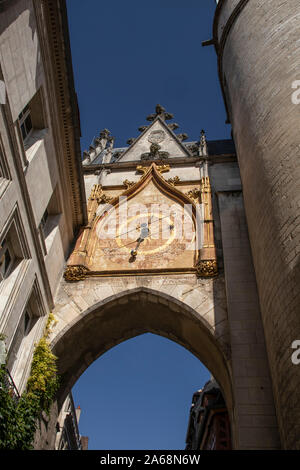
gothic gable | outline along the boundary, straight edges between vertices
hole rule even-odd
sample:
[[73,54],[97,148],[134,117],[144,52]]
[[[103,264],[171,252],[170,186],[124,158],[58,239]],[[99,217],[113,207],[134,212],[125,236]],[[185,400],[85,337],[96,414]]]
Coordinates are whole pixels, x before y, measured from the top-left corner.
[[150,160],[165,160],[169,158],[180,157],[189,157],[190,153],[181,141],[187,138],[187,134],[181,134],[177,135],[172,131],[179,126],[175,123],[167,124],[166,121],[173,118],[172,114],[166,112],[162,106],[158,105],[157,104],[155,113],[148,116],[146,120],[152,121],[150,125],[142,126],[138,129],[143,133],[137,138],[128,139],[129,147],[120,157],[118,161],[123,162],[129,161]]

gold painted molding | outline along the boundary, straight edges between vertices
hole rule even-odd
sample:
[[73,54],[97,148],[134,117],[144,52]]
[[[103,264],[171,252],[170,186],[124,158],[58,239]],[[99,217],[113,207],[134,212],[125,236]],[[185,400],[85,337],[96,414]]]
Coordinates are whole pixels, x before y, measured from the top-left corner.
[[155,165],[156,170],[161,174],[165,172],[171,171],[170,170],[170,165],[167,164],[157,165],[153,163],[151,165],[147,166],[138,165],[136,168],[136,171],[140,172],[144,175],[143,176]]

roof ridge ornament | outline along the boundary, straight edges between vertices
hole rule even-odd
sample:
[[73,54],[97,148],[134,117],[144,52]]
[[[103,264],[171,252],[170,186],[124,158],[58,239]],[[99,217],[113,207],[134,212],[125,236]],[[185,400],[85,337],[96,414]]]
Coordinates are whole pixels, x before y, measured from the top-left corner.
[[169,120],[174,118],[174,115],[170,113],[166,112],[165,108],[159,104],[157,104],[155,108],[155,113],[151,114],[146,117],[146,120],[150,121],[154,121],[157,117],[159,117],[164,121]]

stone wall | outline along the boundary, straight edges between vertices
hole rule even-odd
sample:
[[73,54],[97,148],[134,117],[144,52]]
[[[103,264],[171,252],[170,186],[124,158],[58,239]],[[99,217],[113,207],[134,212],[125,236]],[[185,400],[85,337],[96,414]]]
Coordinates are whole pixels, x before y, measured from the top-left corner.
[[298,0],[253,0],[245,1],[228,0],[219,2],[216,12],[214,33],[218,55],[220,77],[233,130],[242,180],[246,213],[263,321],[282,444],[283,448],[300,449],[300,367],[291,362],[292,342],[300,338],[299,306],[300,302],[300,272],[299,255],[300,229],[299,204],[300,159],[299,106],[292,103],[292,83],[299,78],[300,62],[299,42],[300,32],[300,5]]

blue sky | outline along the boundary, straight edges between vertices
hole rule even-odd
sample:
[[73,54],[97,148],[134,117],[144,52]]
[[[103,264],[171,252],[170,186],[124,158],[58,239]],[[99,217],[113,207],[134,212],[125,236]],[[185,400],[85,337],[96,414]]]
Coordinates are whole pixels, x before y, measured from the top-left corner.
[[[213,46],[203,48],[200,42],[212,38],[212,24],[215,7],[215,0],[153,0],[149,2],[141,0],[111,0],[107,2],[99,0],[67,0],[74,75],[80,110],[82,135],[81,142],[82,151],[88,148],[101,129],[108,128],[116,138],[115,147],[125,146],[128,139],[139,135],[138,127],[146,123],[145,117],[153,111],[158,102],[174,115],[174,121],[180,125],[178,132],[186,132],[191,140],[198,140],[201,129],[205,129],[208,140],[230,138],[230,126],[225,124],[226,117],[218,79],[216,55]],[[152,334],[146,334],[120,344],[95,361],[80,378],[73,389],[75,405],[81,405],[80,433],[90,437],[89,449],[184,449],[189,409],[193,393],[204,385],[210,374],[196,357],[175,343]]]

